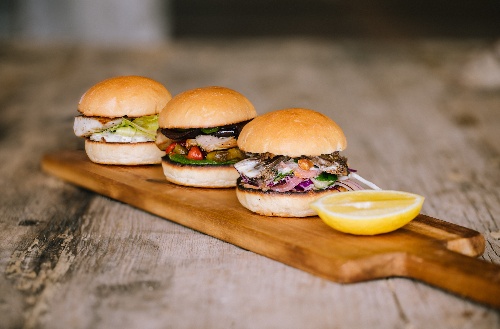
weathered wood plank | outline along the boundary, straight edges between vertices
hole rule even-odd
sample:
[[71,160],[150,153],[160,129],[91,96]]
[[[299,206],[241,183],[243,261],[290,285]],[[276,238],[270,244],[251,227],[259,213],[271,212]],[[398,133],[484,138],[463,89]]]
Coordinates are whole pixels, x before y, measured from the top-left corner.
[[[82,142],[74,137],[71,127],[78,99],[89,86],[106,77],[122,74],[142,74],[162,81],[175,94],[186,89],[206,85],[224,85],[240,91],[252,101],[260,113],[289,106],[305,106],[327,113],[342,126],[348,138],[347,154],[351,165],[384,187],[412,191],[426,196],[425,213],[478,231],[486,237],[486,250],[482,259],[500,264],[500,242],[492,233],[500,230],[500,191],[498,135],[500,95],[497,89],[484,90],[460,84],[460,77],[472,55],[489,48],[484,41],[374,43],[357,41],[301,40],[264,40],[186,42],[145,49],[104,49],[85,47],[2,44],[0,52],[0,191],[0,269],[0,327],[77,328],[135,327],[166,328],[232,327],[245,328],[353,327],[398,328],[405,327],[500,328],[500,316],[498,312],[411,280],[391,279],[352,285],[341,285],[324,280],[116,202],[67,185],[38,171],[41,155],[50,151],[80,148]],[[17,289],[18,276],[7,278],[6,269],[21,252],[26,255],[47,228],[63,224],[71,227],[70,218],[76,222],[69,245],[58,233],[45,231],[51,239],[60,243],[49,258],[45,262],[34,253],[30,264],[45,264],[38,273],[52,273],[32,280],[43,284],[37,294]]]
[[233,189],[194,189],[171,184],[164,180],[161,166],[126,167],[122,166],[103,166],[92,163],[83,151],[68,151],[46,155],[42,160],[42,169],[69,182],[115,199],[257,253],[337,282],[349,283],[398,276],[418,279],[500,309],[500,300],[494,296],[500,295],[500,266],[462,256],[478,256],[484,252],[484,239],[479,233],[463,227],[421,215],[398,231],[371,237],[359,237],[343,234],[330,229],[318,217],[306,218],[267,218],[251,213],[239,204]]

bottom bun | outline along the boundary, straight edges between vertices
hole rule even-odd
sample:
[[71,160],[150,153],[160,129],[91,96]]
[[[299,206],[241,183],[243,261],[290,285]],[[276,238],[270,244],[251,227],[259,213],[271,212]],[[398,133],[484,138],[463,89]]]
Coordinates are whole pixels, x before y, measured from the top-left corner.
[[318,198],[331,193],[340,193],[336,190],[309,191],[301,193],[293,192],[281,192],[256,190],[245,188],[238,184],[236,190],[236,194],[239,201],[244,207],[258,214],[267,216],[288,217],[303,217],[316,216],[317,214],[314,210],[309,207],[309,204]]
[[236,181],[239,175],[233,165],[188,165],[175,163],[167,159],[163,159],[162,164],[164,174],[167,180],[171,182],[179,185],[196,187],[217,188],[224,188],[236,186]]
[[90,160],[96,163],[114,165],[138,165],[157,164],[161,163],[161,158],[165,153],[159,149],[154,142],[128,143],[112,143],[92,141],[86,138],[85,143],[85,150]]

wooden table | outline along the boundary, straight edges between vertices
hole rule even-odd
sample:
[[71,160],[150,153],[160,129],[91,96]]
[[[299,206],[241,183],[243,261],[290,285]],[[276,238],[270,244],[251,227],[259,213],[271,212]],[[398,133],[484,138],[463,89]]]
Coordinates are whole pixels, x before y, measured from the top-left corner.
[[71,131],[77,103],[86,88],[103,79],[114,75],[136,74],[148,76],[164,83],[173,94],[198,86],[223,85],[240,91],[253,102],[259,113],[286,107],[307,107],[326,113],[342,126],[348,139],[347,155],[351,166],[382,188],[409,191],[426,196],[422,213],[481,232],[487,242],[481,260],[500,265],[500,86],[491,45],[485,40],[452,41],[422,40],[415,42],[374,42],[350,40],[267,39],[231,41],[188,41],[130,49],[107,49],[103,47],[4,43],[0,45],[0,178],[0,328],[413,328],[500,328],[500,311],[410,279],[390,278],[352,284],[340,284],[318,277],[68,183],[40,170],[40,162],[45,153],[81,149],[83,144]]

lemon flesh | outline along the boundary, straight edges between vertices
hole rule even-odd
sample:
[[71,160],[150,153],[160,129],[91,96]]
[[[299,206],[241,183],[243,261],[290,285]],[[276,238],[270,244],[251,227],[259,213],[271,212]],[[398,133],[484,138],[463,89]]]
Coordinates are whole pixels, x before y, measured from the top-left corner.
[[360,235],[374,235],[393,231],[405,225],[412,220],[420,213],[424,200],[422,196],[406,192],[399,191],[377,190],[360,190],[362,191],[343,192],[327,195],[316,200],[310,204],[310,207],[317,212],[320,218],[329,226],[341,232]]

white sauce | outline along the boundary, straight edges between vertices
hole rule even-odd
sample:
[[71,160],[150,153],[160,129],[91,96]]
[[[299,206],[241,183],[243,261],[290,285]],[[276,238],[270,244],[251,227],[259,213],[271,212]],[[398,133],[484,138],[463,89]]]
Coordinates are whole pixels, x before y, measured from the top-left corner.
[[94,141],[101,141],[103,140],[107,142],[114,143],[129,143],[148,142],[153,141],[155,140],[144,135],[136,135],[131,137],[129,136],[124,136],[113,133],[108,132],[104,132],[102,133],[97,133],[90,135],[90,139]]

